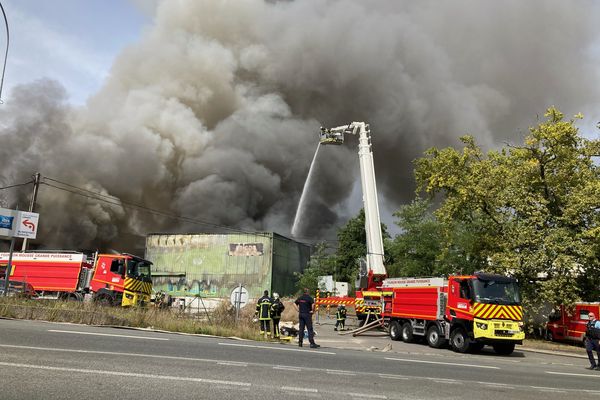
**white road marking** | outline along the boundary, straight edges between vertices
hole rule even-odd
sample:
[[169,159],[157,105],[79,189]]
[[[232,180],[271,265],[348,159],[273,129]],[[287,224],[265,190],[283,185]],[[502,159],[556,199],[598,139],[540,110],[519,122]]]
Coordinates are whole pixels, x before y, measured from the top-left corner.
[[34,369],[58,371],[89,374],[97,374],[124,377],[130,377],[156,379],[180,381],[186,381],[204,383],[215,384],[229,386],[251,386],[251,384],[246,382],[227,381],[177,376],[161,375],[149,374],[133,373],[114,371],[90,369],[68,368],[37,365],[14,363],[0,362],[0,365],[5,366],[19,368]]
[[409,380],[409,377],[404,376],[392,375],[383,374],[379,374],[379,377],[389,379],[405,380]]
[[432,361],[417,360],[409,359],[390,358],[386,357],[385,359],[388,360],[418,363],[434,364],[443,365],[459,366],[475,368],[492,369],[500,369],[499,367],[491,366],[474,365],[457,363],[452,363]]
[[221,365],[236,366],[247,367],[248,365],[248,364],[243,362],[225,361],[216,362],[218,363],[216,364]]
[[353,372],[349,371],[339,370],[333,370],[327,369],[326,372],[328,374],[337,375],[341,375],[356,376],[357,374]]
[[558,388],[544,387],[531,386],[531,388],[533,388],[544,392],[561,393],[566,393],[566,391]]
[[250,348],[267,349],[272,350],[289,351],[302,352],[306,354],[317,354],[321,355],[325,354],[329,355],[333,355],[337,354],[333,352],[321,351],[322,350],[316,351],[311,351],[299,349],[291,348],[276,347],[264,346],[244,344],[230,343],[217,343],[220,345],[226,346],[245,347]]
[[596,378],[596,379],[600,377],[600,374],[593,374],[595,375],[588,374],[576,373],[556,372],[550,371],[546,371],[544,372],[548,374],[559,375],[574,376],[578,376],[587,377]]
[[284,390],[294,391],[299,392],[318,393],[318,390],[316,389],[310,388],[292,387],[286,386],[282,386],[281,389]]
[[431,380],[437,383],[450,384],[463,384],[463,382],[460,382],[454,379],[440,378],[428,378]]
[[124,335],[112,334],[103,333],[83,332],[79,331],[59,330],[48,330],[48,332],[61,333],[75,334],[86,335],[91,335],[102,336],[115,337],[130,338],[137,339],[152,340],[167,341],[171,339],[166,338],[145,337],[143,336]]
[[364,398],[383,399],[387,399],[387,396],[381,395],[366,394],[360,393],[345,393],[348,395],[352,397]]
[[489,382],[484,382],[480,381],[476,383],[490,387],[502,388],[511,389],[515,389],[515,387],[508,384],[499,383]]
[[53,348],[49,348],[30,346],[8,345],[0,344],[0,348],[8,348],[45,351],[58,352],[92,354],[96,354],[125,357],[138,357],[160,359],[164,359],[201,362],[214,363],[229,363],[244,364],[240,362],[232,362],[221,360],[174,356],[148,354],[134,353],[112,352],[105,351],[83,350],[75,349]]
[[302,370],[302,369],[298,367],[282,366],[277,365],[279,366],[274,366],[273,369],[284,370],[294,371],[297,372]]

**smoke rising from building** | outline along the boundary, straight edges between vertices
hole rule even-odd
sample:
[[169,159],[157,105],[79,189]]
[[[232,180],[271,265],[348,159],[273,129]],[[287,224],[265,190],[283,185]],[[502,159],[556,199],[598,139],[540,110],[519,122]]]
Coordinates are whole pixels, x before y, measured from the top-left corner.
[[[487,147],[519,137],[550,104],[569,114],[598,108],[598,34],[594,23],[599,20],[600,6],[590,1],[527,1],[483,2],[472,0],[448,2],[422,1],[365,1],[361,0],[268,2],[260,0],[171,0],[158,3],[152,27],[117,57],[104,87],[81,108],[73,108],[59,82],[43,80],[16,88],[0,112],[0,185],[26,181],[35,172],[130,203],[249,230],[274,230],[287,236],[316,144],[319,125],[334,126],[362,120],[371,124],[380,199],[396,208],[413,197],[412,163],[427,147],[453,145],[458,136],[469,133]],[[160,231],[187,232],[205,230],[202,226],[80,196],[42,185],[38,199],[42,217],[38,236],[47,247],[132,246],[123,239]],[[341,147],[321,149],[305,235],[327,236],[354,211],[343,208],[359,175],[355,142]],[[28,205],[29,188],[0,192],[2,206]]]

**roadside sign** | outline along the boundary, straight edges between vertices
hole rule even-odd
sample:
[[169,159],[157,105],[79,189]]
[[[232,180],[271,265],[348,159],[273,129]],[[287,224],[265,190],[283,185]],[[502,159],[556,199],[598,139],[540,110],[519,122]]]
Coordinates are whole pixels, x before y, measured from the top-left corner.
[[0,237],[7,237],[9,238],[13,236],[14,229],[16,222],[16,218],[18,214],[18,211],[4,208],[0,208]]
[[245,306],[248,302],[249,298],[249,295],[247,289],[242,286],[237,286],[239,287],[234,288],[231,294],[230,299],[231,302],[233,306],[237,308],[241,308]]
[[32,239],[36,239],[39,218],[39,214],[37,213],[14,210],[10,209],[0,208],[0,237],[11,238],[15,237]]
[[38,225],[39,215],[38,213],[28,212],[19,212],[18,214],[17,223],[15,227],[15,231],[14,236],[22,238],[35,239],[36,237]]

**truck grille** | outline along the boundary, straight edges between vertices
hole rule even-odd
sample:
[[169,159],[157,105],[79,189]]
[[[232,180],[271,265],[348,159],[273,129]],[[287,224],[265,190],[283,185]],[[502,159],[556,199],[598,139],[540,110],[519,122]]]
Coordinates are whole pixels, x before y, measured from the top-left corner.
[[502,337],[512,337],[513,335],[514,334],[510,332],[512,331],[504,330],[495,330],[494,332],[495,336]]

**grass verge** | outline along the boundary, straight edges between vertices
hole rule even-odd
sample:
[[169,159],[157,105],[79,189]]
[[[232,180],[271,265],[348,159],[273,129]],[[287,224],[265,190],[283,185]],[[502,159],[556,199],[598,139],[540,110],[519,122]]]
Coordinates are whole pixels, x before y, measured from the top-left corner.
[[232,336],[254,340],[262,340],[257,327],[252,321],[254,310],[242,309],[236,322],[235,310],[227,303],[223,303],[209,314],[204,313],[195,315],[185,314],[174,309],[140,308],[128,308],[101,306],[94,303],[85,303],[69,301],[43,300],[32,300],[9,297],[0,299],[0,317],[21,319],[38,320],[94,325],[104,325],[145,328],[194,334],[202,334],[228,337]]

